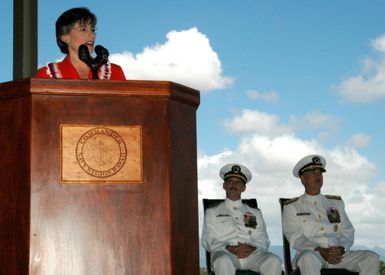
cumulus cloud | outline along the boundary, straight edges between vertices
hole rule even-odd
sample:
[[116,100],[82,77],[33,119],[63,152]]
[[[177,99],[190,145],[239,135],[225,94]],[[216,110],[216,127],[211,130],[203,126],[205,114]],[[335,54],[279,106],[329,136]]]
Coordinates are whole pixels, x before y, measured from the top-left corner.
[[380,52],[385,53],[385,34],[375,39],[371,42],[371,44],[376,50]]
[[216,52],[212,49],[209,39],[196,28],[179,31],[170,31],[167,35],[167,41],[163,44],[158,44],[147,47],[140,53],[134,55],[132,52],[115,53],[110,56],[111,61],[122,66],[127,79],[148,80],[164,80],[176,82],[199,90],[205,92],[218,89],[223,89],[233,84],[233,78],[223,75],[221,63]]
[[[307,130],[311,129],[318,132],[318,139],[323,140],[328,139],[333,136],[333,133],[339,129],[339,119],[335,116],[322,113],[318,111],[313,111],[302,116],[291,115],[288,124],[284,124],[280,121],[280,117],[274,114],[269,114],[255,110],[247,109],[235,111],[235,114],[232,118],[223,120],[223,125],[229,132],[240,135],[250,135],[261,134],[265,136],[272,137],[283,135],[291,135],[296,131]],[[358,142],[358,137],[356,139]]]
[[278,98],[278,96],[277,92],[273,90],[268,92],[264,92],[253,90],[249,90],[245,92],[249,98],[253,100],[257,100],[273,103],[277,102]]
[[[242,110],[226,121],[225,126],[230,130],[240,134],[240,140],[235,149],[209,156],[201,153],[198,156],[199,199],[206,198],[224,198],[225,194],[222,188],[222,181],[219,177],[218,172],[221,167],[227,163],[238,162],[247,166],[253,172],[253,180],[247,184],[247,189],[242,197],[247,198],[256,197],[267,224],[269,236],[273,245],[281,245],[281,215],[278,201],[279,197],[294,197],[303,193],[303,187],[299,180],[292,175],[292,168],[299,159],[306,155],[316,153],[323,155],[327,161],[323,190],[323,194],[338,194],[343,197],[352,220],[356,228],[356,244],[370,246],[377,245],[372,241],[374,236],[383,236],[385,215],[380,209],[384,209],[385,205],[379,206],[378,203],[384,204],[383,199],[385,188],[383,182],[373,187],[368,186],[369,179],[376,174],[376,166],[350,146],[337,146],[333,148],[326,148],[315,139],[304,139],[296,136],[292,125],[282,123],[277,115],[265,113],[254,110]],[[202,225],[202,207],[200,202],[200,225]],[[355,139],[364,139],[365,135],[357,135]],[[323,125],[323,123],[315,123],[315,125]],[[370,232],[370,236],[365,232]]]
[[346,79],[339,85],[335,87],[340,95],[348,100],[355,102],[361,102],[366,103],[385,99],[385,35],[384,35],[375,39],[371,43],[372,47],[379,53],[379,59],[375,60],[371,58],[366,58],[363,63],[362,73]]
[[306,114],[302,117],[295,116],[291,116],[290,120],[292,125],[297,129],[319,128],[321,128],[333,130],[337,129],[339,124],[339,119],[335,116],[328,114],[324,114],[319,111],[313,111],[311,112]]
[[230,119],[224,119],[224,125],[230,132],[244,134],[252,133],[253,134],[258,133],[262,133],[268,136],[275,136],[291,132],[291,128],[287,126],[280,124],[279,117],[275,115],[271,115],[266,113],[254,110],[244,109],[239,112],[239,114]]
[[350,137],[349,141],[348,142],[349,145],[354,148],[362,148],[367,146],[371,142],[371,138],[368,134],[362,133],[357,133]]

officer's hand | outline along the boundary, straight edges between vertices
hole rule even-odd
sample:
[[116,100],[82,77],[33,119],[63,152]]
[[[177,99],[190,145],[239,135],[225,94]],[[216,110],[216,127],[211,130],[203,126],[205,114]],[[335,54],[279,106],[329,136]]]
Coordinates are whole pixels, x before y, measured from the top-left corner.
[[335,264],[333,265],[340,263],[342,260],[342,256],[344,252],[344,248],[340,247],[332,246],[334,247],[325,248],[317,247],[315,250],[319,252],[320,254],[324,259],[326,261],[330,264]]
[[238,258],[245,258],[249,256],[250,254],[256,250],[256,247],[253,246],[245,243],[238,243]]
[[236,245],[227,245],[225,248],[231,253],[235,255],[237,255],[237,250],[238,246]]
[[226,246],[226,249],[233,254],[237,256],[237,258],[245,258],[249,256],[255,249],[256,251],[256,247],[250,245],[245,243],[242,243],[238,242],[238,245],[229,246],[231,245]]

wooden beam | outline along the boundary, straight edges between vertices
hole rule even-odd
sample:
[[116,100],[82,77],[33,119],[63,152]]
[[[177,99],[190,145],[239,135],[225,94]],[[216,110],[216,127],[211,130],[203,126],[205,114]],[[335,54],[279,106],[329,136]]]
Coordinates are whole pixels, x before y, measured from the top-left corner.
[[37,69],[37,38],[38,34],[37,29],[37,4],[38,0],[14,0],[14,12],[13,27],[14,25],[13,46],[13,80],[29,77],[34,75]]

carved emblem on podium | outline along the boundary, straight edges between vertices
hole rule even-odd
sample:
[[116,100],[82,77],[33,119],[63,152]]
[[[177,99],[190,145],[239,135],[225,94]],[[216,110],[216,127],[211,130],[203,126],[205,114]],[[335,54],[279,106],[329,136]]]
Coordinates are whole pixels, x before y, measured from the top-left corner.
[[115,131],[109,128],[100,127],[94,128],[84,133],[78,141],[76,148],[76,156],[79,166],[89,175],[99,178],[105,178],[116,174],[123,166],[127,158],[127,152],[126,145],[122,137]]
[[66,183],[77,183],[81,182],[90,183],[137,183],[142,182],[142,153],[141,130],[141,126],[81,125],[61,125],[61,182]]

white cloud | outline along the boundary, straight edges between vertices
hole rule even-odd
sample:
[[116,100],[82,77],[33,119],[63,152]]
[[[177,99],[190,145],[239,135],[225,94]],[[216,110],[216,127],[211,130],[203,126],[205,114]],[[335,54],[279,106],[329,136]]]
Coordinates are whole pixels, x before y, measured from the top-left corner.
[[371,138],[368,134],[362,133],[357,133],[350,137],[349,141],[348,142],[349,145],[354,148],[362,148],[367,146],[371,142]]
[[375,39],[371,42],[371,44],[376,50],[380,52],[385,53],[385,34]]
[[309,131],[315,131],[315,136],[317,133],[317,139],[321,141],[329,140],[333,138],[335,134],[339,127],[340,120],[335,116],[327,114],[324,114],[319,111],[313,111],[306,114],[301,117],[294,115],[290,115],[290,124],[293,130],[300,131],[305,131],[309,134]]
[[336,88],[340,95],[348,100],[356,102],[371,102],[377,100],[381,100],[385,99],[385,34],[384,36],[379,37],[372,41],[371,45],[380,53],[380,60],[374,60],[370,58],[366,58],[363,62],[363,69],[361,74],[353,76],[345,80],[339,85]]
[[121,65],[123,69],[127,79],[154,80],[163,80],[176,82],[204,92],[217,89],[222,89],[230,86],[233,82],[233,78],[223,75],[221,63],[216,52],[212,49],[209,39],[196,28],[179,31],[170,31],[167,35],[167,41],[163,44],[158,44],[145,48],[142,52],[135,55],[130,52],[117,53],[110,56],[111,62]]
[[277,102],[278,98],[278,96],[277,92],[273,90],[269,92],[262,92],[254,90],[250,90],[245,92],[250,99],[255,100],[259,100],[267,102],[273,103]]
[[223,123],[225,127],[229,132],[241,135],[251,135],[260,134],[269,137],[275,137],[283,135],[292,135],[295,131],[302,130],[308,131],[311,129],[318,131],[318,138],[321,140],[330,139],[333,135],[334,131],[338,130],[339,123],[339,119],[332,115],[322,113],[318,111],[315,111],[308,113],[301,117],[292,115],[290,118],[289,124],[283,124],[278,116],[274,114],[269,114],[255,110],[247,109],[236,111],[235,116],[230,119],[225,119]]
[[339,124],[339,119],[336,117],[328,114],[324,114],[318,111],[314,111],[304,115],[303,117],[291,116],[290,121],[293,126],[297,129],[319,128],[331,129],[332,130],[337,129]]
[[222,181],[219,177],[218,171],[225,163],[238,162],[247,166],[253,172],[253,179],[247,186],[247,191],[243,194],[244,198],[256,197],[267,224],[269,236],[273,245],[280,245],[282,241],[281,234],[281,217],[278,199],[282,197],[294,197],[303,193],[303,187],[298,179],[292,175],[292,168],[299,159],[308,154],[318,153],[324,156],[327,162],[323,191],[324,194],[337,194],[343,197],[352,221],[356,228],[356,245],[365,245],[371,247],[378,244],[373,240],[382,238],[385,227],[385,215],[381,209],[385,209],[385,203],[383,199],[385,192],[384,183],[380,183],[374,187],[369,187],[368,183],[370,178],[376,173],[376,166],[359,153],[352,147],[344,147],[326,148],[314,139],[302,139],[295,136],[290,125],[281,124],[278,116],[251,110],[242,110],[232,118],[227,120],[225,124],[228,128],[240,134],[240,141],[237,147],[233,150],[210,156],[202,154],[198,156],[200,224],[202,224],[202,215],[201,198],[224,198],[225,194],[222,188]]
[[274,136],[281,135],[287,133],[291,133],[291,128],[285,125],[281,125],[279,121],[279,117],[275,115],[271,115],[266,113],[248,109],[245,109],[240,111],[239,115],[229,119],[224,119],[224,125],[230,132],[243,134],[254,133],[252,134],[261,133],[268,136]]

